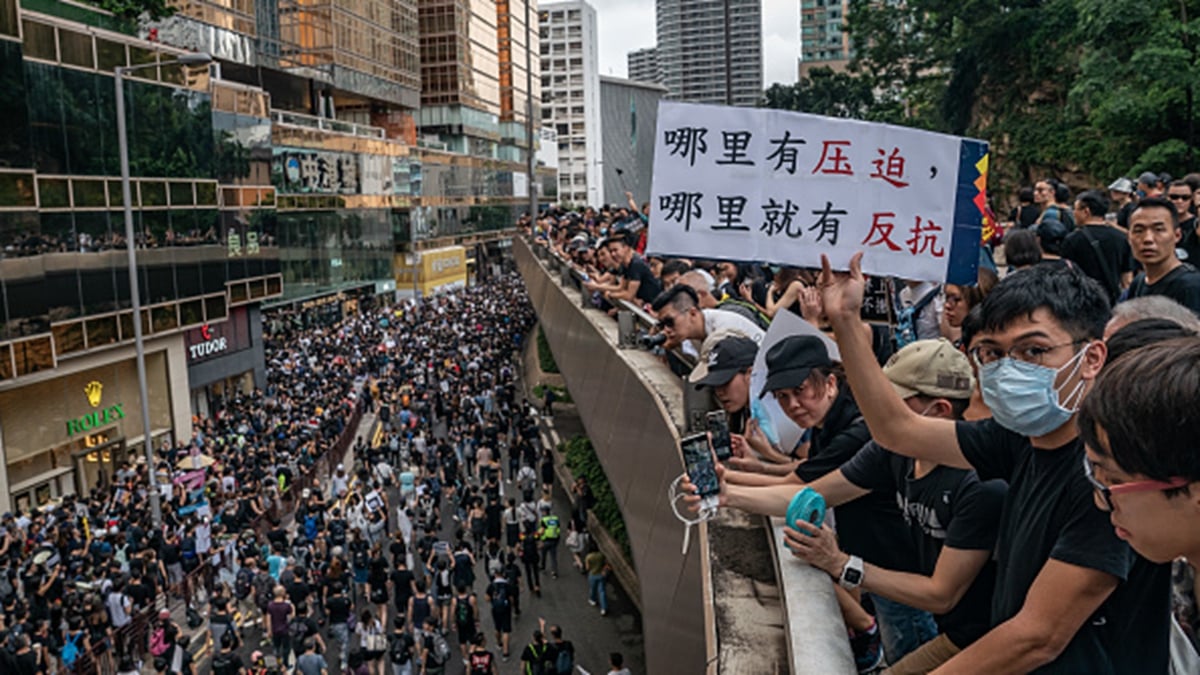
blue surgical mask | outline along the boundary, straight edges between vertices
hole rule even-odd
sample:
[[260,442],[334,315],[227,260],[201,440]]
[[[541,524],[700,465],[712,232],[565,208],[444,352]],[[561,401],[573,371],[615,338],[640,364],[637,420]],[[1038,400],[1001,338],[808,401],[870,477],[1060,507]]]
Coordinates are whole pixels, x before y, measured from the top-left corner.
[[1064,386],[1072,380],[1082,366],[1086,346],[1058,370],[1006,357],[980,367],[981,390],[984,402],[990,409],[996,422],[1008,429],[1029,437],[1043,436],[1066,424],[1077,410],[1082,398],[1084,383],[1080,380],[1067,396],[1060,401],[1060,390],[1054,386],[1060,373],[1067,371]]

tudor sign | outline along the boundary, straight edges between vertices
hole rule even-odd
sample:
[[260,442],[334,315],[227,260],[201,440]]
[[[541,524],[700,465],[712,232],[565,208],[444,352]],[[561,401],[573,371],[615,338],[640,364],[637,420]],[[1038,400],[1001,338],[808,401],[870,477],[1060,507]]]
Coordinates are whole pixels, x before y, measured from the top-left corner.
[[248,311],[243,307],[233,308],[226,320],[218,323],[208,324],[187,331],[185,338],[188,364],[197,363],[249,348],[251,344]]
[[199,330],[202,341],[192,344],[188,347],[190,360],[197,360],[216,355],[227,350],[229,345],[226,337],[216,335],[212,330],[211,325],[205,324]]

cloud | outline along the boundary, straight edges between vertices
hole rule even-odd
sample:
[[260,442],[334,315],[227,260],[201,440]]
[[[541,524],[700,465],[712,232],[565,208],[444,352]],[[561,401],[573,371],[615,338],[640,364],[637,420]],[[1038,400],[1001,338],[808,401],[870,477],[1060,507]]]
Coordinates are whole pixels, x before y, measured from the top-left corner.
[[[656,45],[656,24],[655,3],[648,0],[589,0],[597,13],[601,75],[627,76],[627,52]],[[775,82],[792,83],[796,80],[798,58],[800,53],[799,36],[799,2],[795,0],[763,0],[763,46],[764,88]]]

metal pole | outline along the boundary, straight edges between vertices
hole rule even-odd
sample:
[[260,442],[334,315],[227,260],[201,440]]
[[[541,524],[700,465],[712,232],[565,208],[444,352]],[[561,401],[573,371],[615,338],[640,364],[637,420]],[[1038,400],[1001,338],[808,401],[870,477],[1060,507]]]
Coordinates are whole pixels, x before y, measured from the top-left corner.
[[158,488],[149,411],[144,339],[142,329],[140,292],[136,261],[136,251],[132,210],[130,173],[123,87],[123,68],[117,67],[114,72],[118,142],[124,210],[124,218],[129,279],[132,306],[138,380],[144,438],[144,450],[150,484],[149,493],[153,526],[157,529],[162,527],[162,513]]
[[726,105],[733,105],[732,85],[731,48],[731,30],[730,23],[731,17],[730,0],[724,0],[723,6],[724,20],[724,46]]
[[535,127],[532,82],[531,3],[535,0],[524,0],[525,28],[527,121],[527,135],[528,139],[527,160],[529,211],[532,229],[536,226],[538,207],[537,187],[535,183],[536,179],[534,132]]

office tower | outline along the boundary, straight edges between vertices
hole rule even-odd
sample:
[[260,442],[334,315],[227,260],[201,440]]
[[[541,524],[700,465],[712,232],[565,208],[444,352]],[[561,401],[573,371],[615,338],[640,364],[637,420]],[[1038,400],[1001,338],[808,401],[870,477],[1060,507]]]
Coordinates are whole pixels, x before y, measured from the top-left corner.
[[558,202],[571,205],[599,205],[605,194],[601,162],[601,139],[600,86],[596,12],[589,4],[581,0],[543,5],[540,14],[543,107],[542,114],[544,123],[553,125],[557,133],[559,153]]
[[639,205],[649,199],[652,175],[658,103],[667,93],[665,87],[652,83],[601,76],[603,174],[605,190],[604,203],[625,205],[628,201],[624,193],[628,190]]
[[654,46],[633,51],[627,53],[627,61],[628,79],[638,82],[660,83],[662,78],[658,63],[657,50]]
[[842,28],[848,10],[849,0],[800,0],[801,60],[799,66],[799,77],[806,77],[811,68],[828,67],[838,71],[844,70],[852,56],[852,52],[849,36]]
[[662,84],[668,88],[670,100],[749,106],[756,106],[762,97],[763,81],[762,54],[761,0],[658,0],[656,4],[657,22],[657,59]]

